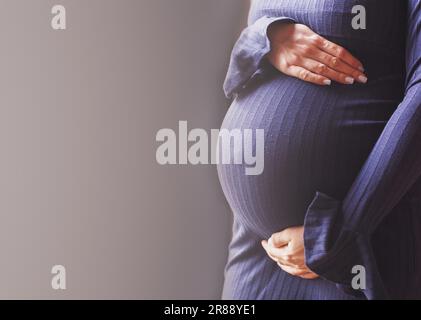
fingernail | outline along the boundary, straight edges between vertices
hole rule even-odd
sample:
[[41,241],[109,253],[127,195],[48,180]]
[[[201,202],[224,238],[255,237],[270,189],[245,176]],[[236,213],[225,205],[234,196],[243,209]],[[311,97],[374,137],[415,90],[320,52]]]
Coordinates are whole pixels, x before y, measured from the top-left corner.
[[331,80],[330,80],[327,79],[322,82],[326,85],[331,85]]
[[358,77],[358,80],[363,83],[367,83],[368,79],[367,77],[361,75],[361,76]]
[[366,71],[365,70],[364,67],[360,66],[358,69],[362,72]]
[[355,78],[347,77],[346,76],[345,81],[347,84],[353,84],[355,80],[353,79]]

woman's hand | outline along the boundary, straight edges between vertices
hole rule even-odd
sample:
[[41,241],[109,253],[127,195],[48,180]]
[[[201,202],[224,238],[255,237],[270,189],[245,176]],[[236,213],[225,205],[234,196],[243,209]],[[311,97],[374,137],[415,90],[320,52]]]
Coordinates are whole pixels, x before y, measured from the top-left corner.
[[298,78],[305,81],[320,85],[331,85],[331,80],[345,84],[352,84],[356,81],[366,84],[367,80],[362,63],[350,54],[346,49],[327,40],[314,32],[306,26],[301,24],[287,23],[273,23],[268,30],[268,36],[271,43],[271,50],[268,54],[267,58],[274,67],[284,74]]
[[304,244],[303,232],[304,234],[304,226],[294,227],[286,229],[281,232],[273,234],[268,240],[263,240],[262,245],[270,258],[276,262],[281,269],[290,274],[296,276],[306,279],[314,279],[318,277],[318,275],[312,272],[305,264]]

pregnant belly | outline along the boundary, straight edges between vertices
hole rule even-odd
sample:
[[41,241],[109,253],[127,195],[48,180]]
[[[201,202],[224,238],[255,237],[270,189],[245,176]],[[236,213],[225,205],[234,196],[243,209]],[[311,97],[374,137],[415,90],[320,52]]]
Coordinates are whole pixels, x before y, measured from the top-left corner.
[[303,224],[306,209],[318,190],[339,199],[343,198],[382,131],[387,121],[398,105],[402,95],[401,78],[372,81],[365,85],[334,85],[327,87],[316,86],[290,77],[279,75],[256,84],[236,99],[231,106],[221,127],[227,129],[264,129],[264,169],[262,174],[254,176],[245,174],[245,164],[218,164],[218,172],[222,188],[236,218],[261,237],[268,237],[273,233],[291,226]]

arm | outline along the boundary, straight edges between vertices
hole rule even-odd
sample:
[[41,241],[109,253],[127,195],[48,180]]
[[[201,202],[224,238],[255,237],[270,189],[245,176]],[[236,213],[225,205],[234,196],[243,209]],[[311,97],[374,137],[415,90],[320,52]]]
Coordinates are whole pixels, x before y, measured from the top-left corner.
[[337,201],[319,192],[309,207],[304,224],[304,237],[306,262],[310,269],[325,278],[335,282],[344,288],[349,287],[352,276],[351,269],[354,265],[363,265],[366,269],[367,289],[363,291],[368,298],[384,298],[386,294],[379,276],[371,248],[370,237],[384,217],[392,210],[421,175],[421,0],[408,0],[408,35],[406,53],[407,81],[404,99],[388,122],[383,132],[343,202]]
[[362,63],[344,48],[327,40],[314,32],[308,27],[302,24],[290,23],[286,22],[295,22],[290,18],[283,17],[277,18],[271,18],[264,16],[245,29],[236,43],[233,50],[227,76],[224,85],[225,95],[230,98],[237,94],[255,77],[263,74],[271,65],[283,74],[318,85],[331,85],[331,80],[344,84],[353,84],[355,80],[362,83],[367,82],[367,78],[363,71]]

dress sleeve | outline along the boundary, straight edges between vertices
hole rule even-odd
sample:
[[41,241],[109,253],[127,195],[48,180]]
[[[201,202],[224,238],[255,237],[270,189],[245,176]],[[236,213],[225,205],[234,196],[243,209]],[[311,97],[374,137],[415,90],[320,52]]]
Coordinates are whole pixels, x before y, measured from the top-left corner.
[[370,243],[370,237],[384,217],[393,209],[421,175],[421,0],[408,0],[408,23],[406,53],[406,82],[404,98],[392,116],[345,198],[342,202],[318,192],[307,210],[304,226],[304,237],[306,260],[308,267],[321,276],[336,283],[341,288],[349,292],[362,293],[351,289],[352,269],[355,265],[364,265],[366,272],[366,289],[362,291],[368,299],[387,299],[387,293],[380,278]]
[[275,22],[294,22],[293,19],[286,17],[273,17],[263,16],[243,30],[239,38],[235,44],[232,52],[227,74],[224,83],[224,89],[225,95],[229,98],[231,98],[240,92],[247,84],[254,77],[264,73],[264,67],[262,64],[264,56],[270,51],[270,42],[267,35],[267,30],[270,25]]

